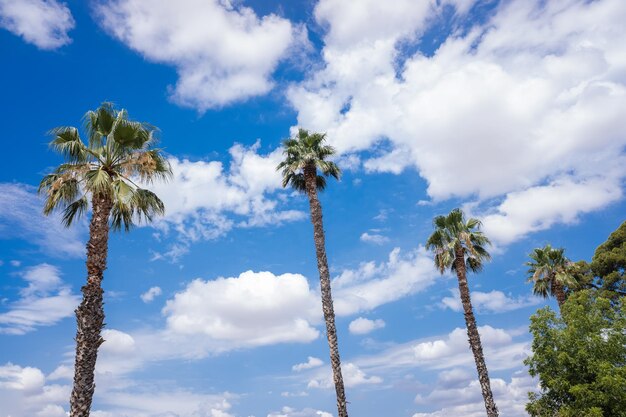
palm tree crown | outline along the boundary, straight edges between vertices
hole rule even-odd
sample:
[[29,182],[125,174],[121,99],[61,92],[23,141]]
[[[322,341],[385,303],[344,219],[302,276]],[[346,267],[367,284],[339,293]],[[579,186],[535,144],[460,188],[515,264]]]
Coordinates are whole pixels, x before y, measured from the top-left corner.
[[109,199],[112,203],[110,219],[112,228],[119,230],[123,226],[127,231],[136,220],[145,219],[149,221],[155,214],[160,215],[164,213],[164,204],[154,193],[138,186],[135,181],[150,183],[155,179],[168,179],[171,175],[171,168],[159,149],[153,148],[155,141],[155,128],[148,124],[129,120],[126,110],[116,110],[111,103],[103,103],[97,110],[86,112],[84,119],[88,142],[83,142],[76,127],[59,127],[50,131],[54,138],[50,143],[51,147],[65,157],[67,162],[62,164],[52,173],[44,176],[38,190],[46,195],[44,210],[46,215],[57,209],[63,209],[63,221],[67,227],[88,209],[88,195],[103,197]]
[[441,215],[434,218],[434,224],[435,230],[428,240],[426,244],[427,249],[432,250],[436,256],[434,258],[436,267],[443,273],[449,267],[454,273],[457,267],[455,261],[457,251],[462,251],[465,259],[466,267],[473,272],[478,272],[482,269],[484,262],[492,258],[485,248],[485,246],[490,244],[489,239],[479,230],[482,225],[479,219],[471,218],[466,221],[463,212],[458,208],[453,210],[446,216]]
[[[341,170],[334,162],[326,160],[329,156],[335,155],[336,150],[331,146],[325,145],[326,137],[326,133],[314,133],[310,134],[307,130],[300,128],[296,137],[288,139],[283,142],[286,159],[277,166],[277,170],[282,170],[283,178],[283,188],[290,184],[295,189],[302,192],[306,192],[305,171],[311,170],[316,176],[316,186],[319,191],[325,190],[326,184],[326,177],[331,176],[339,180],[341,174]],[[322,175],[317,175],[318,168]]]
[[548,244],[542,248],[535,248],[529,256],[531,261],[527,262],[528,270],[528,282],[533,282],[533,294],[546,298],[553,296],[559,298],[560,294],[556,293],[562,291],[564,287],[571,288],[577,287],[577,283],[573,274],[572,267],[572,263],[564,256],[564,248],[553,248]]

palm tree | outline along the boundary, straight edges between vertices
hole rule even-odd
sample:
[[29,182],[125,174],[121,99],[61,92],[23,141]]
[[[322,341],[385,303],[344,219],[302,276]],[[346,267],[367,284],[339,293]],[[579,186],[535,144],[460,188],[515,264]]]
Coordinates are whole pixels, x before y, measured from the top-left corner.
[[[296,190],[307,194],[309,199],[311,219],[313,225],[317,262],[320,278],[323,313],[325,318],[331,363],[337,399],[338,417],[348,417],[338,345],[329,271],[325,247],[325,238],[322,217],[322,208],[318,198],[318,191],[324,190],[326,186],[326,177],[340,178],[341,172],[336,164],[325,159],[335,153],[334,148],[325,144],[326,135],[319,133],[310,133],[303,129],[299,129],[297,137],[284,141],[284,148],[285,160],[277,166],[277,170],[282,170],[284,188],[289,184]],[[318,176],[318,169],[323,174]]]
[[446,216],[437,216],[434,220],[435,231],[428,239],[426,247],[435,253],[434,261],[436,266],[442,274],[449,268],[457,275],[460,294],[463,307],[469,341],[474,357],[488,417],[498,417],[498,411],[492,394],[488,372],[483,353],[481,341],[472,307],[467,278],[467,269],[476,272],[482,271],[483,263],[491,259],[490,255],[485,248],[491,241],[480,231],[481,223],[478,219],[472,218],[466,221],[463,212],[458,208],[453,210]]
[[573,271],[573,265],[564,255],[564,248],[553,248],[548,244],[542,248],[535,248],[529,256],[531,261],[527,262],[528,270],[528,282],[533,282],[533,294],[546,298],[552,296],[556,298],[560,310],[567,299],[566,288],[575,288],[578,286]]
[[104,325],[103,292],[101,284],[107,260],[109,223],[113,230],[129,229],[135,221],[150,221],[154,215],[164,214],[164,204],[155,194],[137,185],[135,181],[150,183],[155,179],[166,180],[171,174],[170,166],[159,149],[153,148],[155,128],[147,124],[129,120],[126,110],[114,110],[112,103],[103,103],[97,110],[87,112],[84,119],[88,142],[83,142],[76,127],[59,127],[52,130],[53,139],[50,146],[67,160],[52,173],[44,176],[38,190],[45,195],[44,214],[48,215],[57,209],[63,210],[63,221],[67,227],[88,210],[90,197],[92,214],[89,230],[90,236],[87,245],[87,283],[82,287],[83,299],[76,311],[77,327],[74,383],[70,401],[70,417],[85,417],[89,416],[95,386],[94,373],[98,349],[102,342],[101,331]]

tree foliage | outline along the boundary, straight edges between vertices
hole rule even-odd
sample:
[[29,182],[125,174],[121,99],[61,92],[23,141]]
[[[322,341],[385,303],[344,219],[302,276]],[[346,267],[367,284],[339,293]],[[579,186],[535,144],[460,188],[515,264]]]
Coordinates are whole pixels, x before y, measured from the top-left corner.
[[613,298],[626,295],[626,222],[624,222],[612,233],[605,242],[598,246],[590,264],[582,260],[576,264],[579,279],[585,287],[596,289],[603,293],[605,297]]
[[560,307],[562,306],[566,299],[568,293],[579,287],[574,270],[573,264],[564,256],[565,248],[554,248],[549,244],[542,248],[535,248],[531,254],[529,254],[530,261],[525,264],[529,267],[527,272],[528,278],[528,282],[533,282],[533,293],[544,298],[553,297],[557,298]]
[[531,317],[530,331],[533,335],[532,351],[533,355],[526,359],[530,375],[539,378],[541,392],[528,394],[530,400],[526,408],[532,417],[626,417],[626,309],[622,300],[613,302],[596,291],[582,290],[571,294],[563,306],[560,317],[548,307],[541,309]]
[[485,261],[489,261],[491,257],[485,247],[491,243],[481,230],[481,224],[480,220],[473,218],[466,220],[462,210],[455,208],[446,216],[441,215],[434,218],[433,222],[435,230],[427,241],[426,248],[434,252],[435,265],[442,274],[447,269],[456,272],[455,258],[457,249],[461,249],[465,258],[466,268],[474,272],[480,272]]
[[326,187],[326,178],[330,176],[339,179],[341,175],[341,169],[333,162],[326,159],[336,153],[335,149],[331,146],[325,144],[326,140],[326,133],[309,133],[307,130],[300,128],[296,137],[288,139],[283,142],[285,158],[276,168],[282,172],[283,178],[283,187],[290,185],[296,190],[302,192],[306,192],[306,188],[304,171],[309,168],[315,171],[319,170],[323,175],[316,175],[316,187],[318,191],[323,191]]
[[62,210],[64,223],[68,226],[85,213],[89,206],[89,196],[95,195],[107,198],[113,204],[110,217],[111,225],[114,229],[129,229],[135,221],[144,219],[149,222],[154,214],[161,215],[165,212],[163,203],[154,193],[137,185],[136,181],[151,183],[154,179],[167,180],[171,175],[170,166],[160,149],[155,148],[155,128],[149,124],[129,120],[126,110],[116,110],[111,103],[104,103],[96,110],[87,112],[84,118],[87,142],[82,140],[78,129],[74,127],[57,127],[50,132],[53,137],[50,146],[65,157],[66,162],[57,167],[54,172],[45,176],[40,183],[39,191],[45,195],[44,214],[48,215],[55,210]]

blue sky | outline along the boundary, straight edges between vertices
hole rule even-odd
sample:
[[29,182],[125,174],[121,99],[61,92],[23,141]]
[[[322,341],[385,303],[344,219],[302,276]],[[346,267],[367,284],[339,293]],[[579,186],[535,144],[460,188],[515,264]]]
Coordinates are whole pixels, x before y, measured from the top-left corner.
[[47,148],[49,128],[79,124],[83,113],[108,100],[129,111],[131,118],[156,124],[175,175],[170,183],[152,187],[165,201],[167,214],[153,224],[111,236],[105,286],[106,329],[97,367],[93,417],[325,417],[336,415],[307,200],[282,188],[274,168],[281,157],[280,143],[298,126],[327,133],[345,175],[321,195],[333,285],[340,347],[351,415],[424,417],[485,415],[452,275],[439,276],[422,245],[432,230],[431,219],[457,206],[483,220],[485,232],[493,239],[493,261],[470,283],[495,397],[503,416],[523,417],[527,392],[536,386],[521,363],[529,352],[528,317],[539,307],[556,303],[531,297],[523,265],[530,250],[547,243],[565,247],[570,260],[590,259],[594,250],[624,219],[626,84],[626,4],[620,0],[511,0],[277,1],[183,0],[148,3],[137,0],[62,1],[54,0],[0,0],[0,20],[2,141],[0,193],[0,417],[64,417],[71,387],[75,325],[73,314],[85,276],[86,221],[64,230],[57,217],[43,218],[36,188],[41,176],[62,160]]

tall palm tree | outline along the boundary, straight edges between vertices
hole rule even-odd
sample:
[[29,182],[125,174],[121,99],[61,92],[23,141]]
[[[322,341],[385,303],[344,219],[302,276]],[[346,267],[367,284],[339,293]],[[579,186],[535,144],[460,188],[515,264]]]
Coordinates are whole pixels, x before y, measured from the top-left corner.
[[498,417],[498,411],[492,393],[488,372],[483,353],[481,341],[472,307],[469,288],[467,280],[467,270],[478,272],[482,270],[483,263],[491,259],[490,255],[485,248],[491,241],[480,231],[481,223],[478,219],[472,218],[466,221],[463,212],[458,208],[453,210],[446,216],[438,216],[434,218],[434,232],[428,239],[426,247],[434,252],[435,265],[443,275],[448,268],[457,275],[460,294],[463,307],[469,341],[474,357],[488,417]]
[[137,185],[135,181],[149,183],[155,179],[166,180],[171,174],[170,166],[159,149],[153,148],[155,128],[147,124],[129,120],[126,110],[116,110],[111,103],[103,103],[97,110],[87,112],[84,119],[88,142],[83,142],[76,127],[59,127],[52,130],[53,139],[50,146],[67,160],[52,173],[44,176],[38,190],[45,195],[44,214],[48,215],[56,209],[63,209],[63,221],[67,227],[88,210],[90,198],[92,213],[89,230],[90,236],[87,245],[87,282],[82,288],[83,300],[75,312],[77,321],[75,371],[73,388],[70,400],[70,417],[85,417],[89,416],[95,386],[94,373],[98,349],[103,341],[101,334],[104,319],[102,279],[107,260],[109,224],[113,230],[129,229],[135,221],[150,221],[154,215],[164,214],[164,204],[155,194]]
[[527,262],[528,270],[528,282],[533,282],[533,294],[547,298],[550,296],[556,297],[560,310],[567,299],[566,288],[575,288],[578,286],[574,274],[573,265],[564,255],[564,248],[553,248],[548,244],[542,248],[535,248],[529,256],[531,261]]
[[[341,172],[336,164],[326,159],[335,153],[334,148],[325,144],[326,135],[319,133],[310,134],[307,130],[299,129],[297,137],[284,141],[284,148],[285,159],[277,166],[277,170],[282,170],[283,180],[283,187],[290,185],[296,190],[307,194],[309,199],[311,219],[313,225],[317,262],[320,278],[323,313],[325,318],[331,363],[337,399],[338,417],[348,417],[347,408],[339,352],[328,264],[325,247],[325,237],[322,218],[322,208],[318,198],[318,191],[324,190],[326,186],[326,177],[340,178]],[[318,169],[323,174],[318,176]]]

